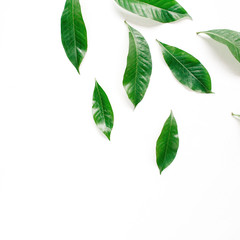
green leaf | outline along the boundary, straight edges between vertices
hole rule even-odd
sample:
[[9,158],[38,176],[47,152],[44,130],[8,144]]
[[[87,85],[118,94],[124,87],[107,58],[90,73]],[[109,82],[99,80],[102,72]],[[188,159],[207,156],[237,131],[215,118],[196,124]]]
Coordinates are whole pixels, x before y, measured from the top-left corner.
[[232,116],[236,118],[240,119],[240,115],[232,113]]
[[121,7],[131,12],[140,16],[152,19],[159,22],[166,23],[176,21],[182,18],[186,17],[191,18],[189,14],[186,11],[177,1],[173,0],[115,0]]
[[145,94],[148,87],[152,71],[152,62],[150,50],[148,44],[140,32],[139,32],[130,26],[126,23],[129,29],[129,51],[127,61],[127,66],[125,72],[123,81],[123,85],[126,91],[129,98],[134,105],[136,107],[143,98]]
[[81,8],[79,2],[79,0],[66,0],[66,2],[64,10],[62,14],[61,21],[61,33],[62,43],[65,50],[67,56],[74,66],[78,72],[79,74],[79,68],[82,61],[87,51],[87,33],[85,25],[82,17]]
[[156,152],[157,164],[159,168],[161,174],[164,169],[165,169],[172,163],[176,156],[178,150],[179,144],[179,140],[177,123],[172,112],[171,113],[169,117],[166,121],[163,128],[161,133],[157,141],[156,148]]
[[194,57],[188,53],[182,50],[172,46],[162,43],[158,41],[159,45],[161,46],[164,58],[171,71],[178,81],[187,87],[197,92],[206,93],[211,93],[211,79],[209,74],[205,67]]
[[95,84],[95,88],[93,94],[93,102],[92,107],[93,117],[95,122],[97,126],[107,137],[110,141],[110,137],[114,122],[114,116],[112,108],[108,98],[106,94],[99,84],[98,84],[96,80]]
[[199,32],[196,34],[204,33],[211,37],[213,39],[227,46],[233,55],[237,60],[239,63],[240,61],[240,33],[232,30],[226,29],[218,29],[214,30],[210,30],[208,31]]

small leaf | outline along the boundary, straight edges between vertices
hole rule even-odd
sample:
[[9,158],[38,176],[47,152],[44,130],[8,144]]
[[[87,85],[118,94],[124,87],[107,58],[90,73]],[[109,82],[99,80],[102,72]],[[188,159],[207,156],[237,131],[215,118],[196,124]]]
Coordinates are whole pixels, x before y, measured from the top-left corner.
[[112,108],[108,98],[106,94],[99,84],[98,84],[96,80],[95,85],[95,87],[93,95],[93,103],[92,107],[93,117],[95,122],[97,126],[107,137],[110,141],[110,137],[113,126],[114,120],[114,116]]
[[207,31],[199,32],[196,34],[204,33],[208,35],[213,39],[227,46],[233,55],[237,60],[239,63],[240,61],[240,33],[232,30],[226,29],[218,29],[214,30],[211,30]]
[[62,43],[65,50],[67,56],[74,66],[78,72],[79,74],[79,68],[82,61],[87,51],[87,33],[85,25],[82,16],[79,0],[66,0],[66,2],[64,10],[62,14],[61,21],[61,33]]
[[156,21],[164,23],[173,22],[186,17],[191,18],[190,16],[186,11],[177,1],[173,0],[115,0],[121,7],[133,13],[143,17],[149,18]]
[[169,117],[166,121],[163,128],[159,138],[158,138],[156,146],[156,152],[157,164],[159,168],[161,174],[164,169],[165,169],[172,163],[176,156],[178,149],[179,145],[179,141],[178,130],[177,124],[172,112],[171,113]]
[[197,92],[206,93],[211,93],[211,79],[209,74],[205,67],[194,57],[188,53],[182,50],[172,46],[162,43],[158,41],[159,45],[161,46],[164,58],[171,71],[178,81],[187,87]]
[[129,51],[127,61],[127,66],[125,72],[123,81],[123,85],[126,91],[129,98],[134,105],[136,107],[143,98],[145,94],[148,87],[152,71],[152,62],[150,50],[148,44],[140,32],[130,26],[126,23],[129,29]]
[[240,115],[232,113],[232,116],[236,118],[240,119]]

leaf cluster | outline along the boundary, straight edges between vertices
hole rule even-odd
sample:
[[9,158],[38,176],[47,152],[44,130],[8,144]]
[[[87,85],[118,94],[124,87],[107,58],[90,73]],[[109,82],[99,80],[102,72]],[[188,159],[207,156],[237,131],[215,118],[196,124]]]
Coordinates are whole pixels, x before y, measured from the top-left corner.
[[[152,59],[149,46],[143,35],[126,22],[129,32],[129,50],[127,58],[127,63],[123,79],[123,86],[129,99],[135,107],[142,101],[149,86],[152,72]],[[210,74],[200,61],[189,53],[176,47],[157,41],[161,48],[164,60],[172,73],[179,82],[186,87],[196,92],[209,94],[212,93],[212,84]],[[61,33],[62,43],[68,58],[79,73],[79,68],[85,56],[88,47],[86,27],[83,18],[80,5],[79,0],[66,0],[66,2],[61,20]],[[175,0],[114,0],[118,5],[131,13],[163,23],[170,23],[185,18],[192,19],[186,10]],[[163,127],[162,131],[156,143],[156,159],[160,173],[172,163],[176,156],[179,146],[178,126],[175,118],[172,112]],[[111,104],[107,95],[96,80],[93,95],[93,102],[92,106],[93,118],[97,126],[109,140],[114,123],[114,116]],[[238,62],[240,62],[240,33],[229,29],[217,29],[213,30],[198,32],[197,34],[205,34],[214,40],[226,46]],[[232,115],[239,118],[239,115]]]

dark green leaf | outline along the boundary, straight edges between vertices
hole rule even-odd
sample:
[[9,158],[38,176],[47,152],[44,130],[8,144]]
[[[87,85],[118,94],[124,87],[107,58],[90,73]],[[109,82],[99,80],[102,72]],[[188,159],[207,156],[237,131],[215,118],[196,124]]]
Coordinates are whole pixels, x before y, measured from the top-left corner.
[[172,112],[171,113],[169,117],[166,121],[163,128],[159,138],[158,138],[156,146],[156,152],[157,164],[159,168],[161,174],[164,169],[165,169],[172,163],[176,156],[178,149],[179,145],[179,141],[178,130],[177,124]]
[[133,13],[143,17],[149,18],[162,23],[172,22],[186,17],[191,18],[184,8],[176,1],[174,0],[115,0],[121,7]]
[[194,57],[188,53],[182,50],[172,46],[162,43],[158,41],[159,45],[161,46],[164,58],[167,64],[174,75],[179,82],[191,89],[197,92],[207,93],[211,93],[211,79],[209,74],[205,67]]
[[65,50],[66,54],[78,72],[79,72],[79,68],[82,61],[86,53],[87,49],[87,33],[85,25],[82,17],[81,8],[79,2],[79,0],[66,0],[66,2],[64,10],[61,19],[61,31],[62,43]]
[[196,34],[204,33],[208,35],[213,39],[227,46],[233,55],[237,60],[239,63],[240,61],[240,33],[232,30],[226,29],[218,29],[214,30],[211,30],[207,31],[199,32]]
[[95,122],[97,126],[107,137],[110,141],[110,137],[113,126],[114,120],[114,116],[112,108],[108,98],[106,94],[99,84],[98,84],[96,80],[95,85],[95,87],[93,95],[93,103],[92,107],[93,117]]
[[136,107],[143,98],[145,94],[149,84],[150,78],[152,71],[152,61],[150,51],[148,44],[140,32],[139,32],[127,24],[129,29],[129,51],[127,61],[127,66],[125,72],[123,81],[123,85],[126,91],[129,98]]

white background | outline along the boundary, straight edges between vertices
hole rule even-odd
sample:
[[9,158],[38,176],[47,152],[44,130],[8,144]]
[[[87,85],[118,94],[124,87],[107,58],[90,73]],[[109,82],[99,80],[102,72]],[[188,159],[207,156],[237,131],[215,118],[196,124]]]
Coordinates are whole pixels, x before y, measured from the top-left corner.
[[[0,240],[7,240],[97,240],[227,240],[240,240],[240,122],[231,116],[231,112],[240,113],[240,65],[231,54],[226,47],[204,36],[197,36],[195,32],[219,28],[240,29],[239,4],[237,0],[219,1],[200,0],[202,1],[180,0],[181,5],[193,16],[193,21],[187,19],[169,24],[162,24],[141,18],[128,13],[117,6],[113,0],[81,0],[82,10],[88,33],[89,49],[80,69],[80,76],[68,60],[62,47],[60,33],[60,18],[66,0],[18,0],[6,1],[0,0],[0,31]],[[124,23],[125,19],[145,36],[150,45],[153,61],[153,74],[145,97],[134,111],[122,86],[122,79],[126,64],[128,49],[128,29]],[[210,95],[196,93],[186,89],[174,78],[164,61],[160,49],[155,40],[156,38],[163,42],[183,49],[198,58],[209,71],[211,76],[214,94]],[[180,147],[175,162],[160,175],[155,160],[155,144],[164,123],[172,108],[178,123],[180,139]],[[115,121],[111,142],[99,131],[93,122],[91,108],[95,77],[108,95],[115,113]]]

